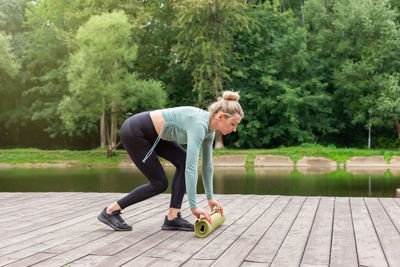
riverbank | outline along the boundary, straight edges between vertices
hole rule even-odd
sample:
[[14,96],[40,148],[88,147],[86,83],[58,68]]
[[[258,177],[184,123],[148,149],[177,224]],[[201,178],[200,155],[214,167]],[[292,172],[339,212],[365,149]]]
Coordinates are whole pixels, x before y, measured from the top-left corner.
[[[274,149],[226,149],[213,151],[213,160],[215,166],[241,166],[252,167],[275,166],[287,166],[306,167],[311,165],[315,165],[342,168],[346,166],[353,166],[389,167],[391,166],[400,167],[400,150],[396,149],[392,150],[384,150],[324,147],[317,145],[304,145],[296,147],[282,147]],[[27,168],[41,167],[45,168],[50,167],[111,167],[130,166],[131,162],[125,150],[116,150],[114,158],[106,158],[106,150],[100,149],[79,151],[67,150],[44,150],[29,148],[25,149],[0,149],[0,168],[18,167]],[[163,161],[163,164],[168,165],[169,162]]]

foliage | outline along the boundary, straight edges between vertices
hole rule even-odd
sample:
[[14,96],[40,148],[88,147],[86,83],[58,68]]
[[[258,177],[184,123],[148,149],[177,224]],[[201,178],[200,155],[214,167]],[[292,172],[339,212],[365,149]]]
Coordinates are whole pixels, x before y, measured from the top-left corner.
[[388,75],[381,80],[380,83],[381,90],[380,95],[377,101],[377,111],[381,113],[385,117],[392,118],[390,119],[396,118],[400,118],[400,88],[399,84],[400,78],[400,74],[398,73],[392,75]]
[[233,88],[241,92],[241,102],[246,114],[238,128],[239,139],[235,144],[240,147],[258,147],[286,145],[317,141],[317,136],[335,131],[330,118],[331,110],[331,96],[326,90],[327,84],[323,82],[321,77],[315,75],[317,66],[313,65],[313,56],[307,53],[307,45],[305,41],[308,37],[305,29],[291,11],[281,13],[278,7],[270,4],[264,4],[248,11],[248,16],[253,18],[249,31],[243,31],[235,38],[235,52],[241,56],[234,59],[231,64],[232,76],[232,82],[227,84],[227,88]]
[[19,66],[11,50],[10,43],[10,37],[5,34],[0,32],[0,79],[1,77],[0,84],[0,89],[1,91],[5,90],[4,86],[7,82],[7,78],[9,79],[14,77],[16,76],[18,72]]
[[[385,0],[377,1],[351,0],[353,1],[338,1],[334,8],[335,14],[335,18],[333,24],[335,28],[333,32],[337,39],[336,57],[340,59],[334,71],[334,82],[337,89],[334,94],[340,98],[346,109],[347,116],[351,119],[353,123],[359,123],[368,124],[370,110],[376,117],[378,115],[375,104],[380,92],[380,83],[382,75],[393,73],[400,65],[397,59],[399,55],[397,43],[399,42],[399,37],[395,22],[395,13],[390,8]],[[379,124],[379,120],[374,123]]]
[[[165,102],[165,95],[162,90],[161,83],[154,81],[137,81],[135,74],[129,72],[128,68],[136,56],[136,45],[132,44],[130,36],[131,29],[125,12],[119,11],[92,17],[85,25],[78,30],[76,41],[79,49],[71,55],[68,68],[69,94],[64,97],[59,106],[58,111],[67,128],[74,134],[87,134],[96,130],[103,112],[110,114],[115,112],[123,116],[129,110],[137,111],[141,108],[158,108],[163,106]],[[145,101],[151,97],[157,100],[152,102]],[[116,110],[111,109],[112,104],[116,106]]]
[[[372,143],[374,147],[398,146],[400,136],[399,105],[400,42],[399,37],[400,0],[269,0],[231,1],[225,0],[177,1],[155,0],[141,1],[119,0],[48,0],[44,1],[0,0],[0,146],[97,147],[100,117],[103,111],[107,117],[118,114],[119,124],[133,113],[168,106],[193,105],[205,108],[223,90],[239,90],[245,115],[236,133],[224,137],[228,145],[235,148],[292,146],[304,143],[333,144],[338,147],[363,147],[367,144],[368,128],[372,126]],[[125,26],[119,27],[122,15]]]
[[176,54],[176,62],[181,63],[184,68],[191,70],[193,81],[193,90],[198,94],[198,99],[197,104],[202,107],[206,107],[211,102],[217,99],[223,88],[223,81],[229,78],[229,68],[226,63],[230,55],[233,39],[233,35],[245,26],[248,18],[242,15],[245,8],[242,1],[214,0],[206,1],[208,0],[196,1],[192,0],[188,1],[178,2],[175,6],[177,17],[175,21],[175,26],[178,32],[177,37],[177,42],[173,49]]
[[154,79],[162,81],[165,86],[165,90],[168,96],[167,103],[168,107],[183,105],[195,105],[196,101],[196,97],[192,89],[190,70],[185,70],[181,64],[175,64],[174,60],[176,56],[171,52],[173,47],[177,44],[177,38],[178,30],[173,25],[176,18],[176,13],[174,7],[174,1],[157,0],[143,1],[143,7],[137,15],[133,24],[133,37],[138,46],[137,58],[134,62],[134,68],[141,79]]

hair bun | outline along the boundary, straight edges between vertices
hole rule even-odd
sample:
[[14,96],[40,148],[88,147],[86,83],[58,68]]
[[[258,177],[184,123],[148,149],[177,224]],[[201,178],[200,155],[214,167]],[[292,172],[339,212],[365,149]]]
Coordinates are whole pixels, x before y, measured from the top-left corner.
[[239,101],[240,97],[238,93],[231,91],[225,91],[222,96],[223,100],[232,101]]

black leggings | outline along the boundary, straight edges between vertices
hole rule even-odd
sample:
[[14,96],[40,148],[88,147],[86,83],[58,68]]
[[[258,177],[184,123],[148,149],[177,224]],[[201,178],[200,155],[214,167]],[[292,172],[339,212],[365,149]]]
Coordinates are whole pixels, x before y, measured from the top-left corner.
[[175,142],[167,141],[161,139],[157,145],[154,151],[144,164],[142,161],[154,143],[158,136],[150,116],[150,112],[143,112],[132,116],[125,121],[121,128],[120,137],[123,145],[134,163],[150,182],[144,185],[138,187],[117,202],[122,209],[141,201],[163,192],[168,188],[168,179],[160,162],[157,155],[168,160],[177,168],[172,182],[170,208],[175,208],[180,209],[185,191],[185,172],[186,152],[182,146]]

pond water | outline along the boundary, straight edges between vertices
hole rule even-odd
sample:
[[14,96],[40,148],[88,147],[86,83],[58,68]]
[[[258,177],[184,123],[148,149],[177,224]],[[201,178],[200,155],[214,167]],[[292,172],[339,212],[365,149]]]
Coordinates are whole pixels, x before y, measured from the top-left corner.
[[[280,195],[321,196],[361,196],[384,197],[394,197],[396,188],[400,188],[400,174],[384,170],[379,172],[373,171],[369,174],[351,174],[342,169],[325,173],[305,173],[298,170],[271,168],[226,168],[214,167],[214,194],[257,194]],[[6,169],[0,170],[0,192],[129,192],[137,186],[147,183],[147,179],[135,168],[68,168],[64,169],[50,168],[48,169]],[[165,168],[171,185],[174,168]],[[201,179],[198,179],[198,193],[204,193]],[[169,187],[166,193],[171,193]]]

